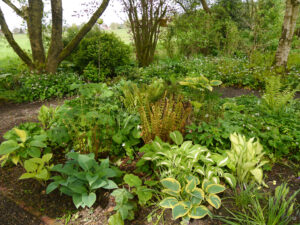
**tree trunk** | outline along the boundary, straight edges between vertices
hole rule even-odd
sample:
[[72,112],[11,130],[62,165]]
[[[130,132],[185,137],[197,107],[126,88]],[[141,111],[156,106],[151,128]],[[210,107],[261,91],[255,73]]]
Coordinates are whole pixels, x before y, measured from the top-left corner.
[[286,67],[289,54],[291,48],[292,40],[294,33],[294,32],[296,25],[297,18],[299,14],[299,10],[300,0],[286,0],[286,6],[284,20],[282,28],[282,33],[279,42],[275,58],[275,65],[279,67],[283,66]]
[[42,33],[42,29],[43,7],[43,1],[41,0],[29,0],[28,13],[28,17],[27,21],[28,31],[31,47],[33,60],[36,68],[40,73],[42,71],[44,66],[45,66],[45,52],[43,44]]
[[206,12],[210,14],[210,10],[207,4],[206,0],[200,0],[203,8]]
[[110,0],[103,0],[100,6],[94,13],[88,22],[80,30],[71,42],[63,49],[62,34],[63,13],[62,4],[62,0],[51,0],[52,26],[50,47],[46,58],[43,44],[42,35],[43,28],[42,23],[44,5],[42,0],[28,0],[28,8],[24,7],[21,9],[17,8],[10,0],[1,0],[6,4],[18,15],[27,22],[28,31],[31,47],[33,60],[23,51],[14,39],[13,35],[9,29],[5,20],[2,10],[0,9],[0,26],[9,44],[31,71],[36,70],[39,72],[55,73],[60,63],[73,51],[88,32],[89,32],[108,6]]
[[62,27],[63,19],[62,0],[52,0],[51,3],[52,23],[51,39],[50,46],[48,51],[48,55],[46,61],[46,68],[45,68],[48,73],[55,73],[59,64],[58,59],[59,54],[60,54],[63,48],[62,34],[63,30]]

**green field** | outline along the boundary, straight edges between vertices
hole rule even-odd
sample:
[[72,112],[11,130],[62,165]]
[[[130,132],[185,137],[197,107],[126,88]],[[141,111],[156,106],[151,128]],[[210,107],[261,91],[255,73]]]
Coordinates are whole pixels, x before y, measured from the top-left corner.
[[[19,60],[16,53],[13,50],[8,44],[4,36],[0,36],[0,68],[6,66],[6,65],[11,63],[11,61]],[[30,49],[30,43],[28,38],[26,34],[15,34],[14,36],[16,41],[20,46],[22,48],[27,51],[31,50]],[[125,43],[130,44],[131,42],[130,33],[129,35],[128,29],[117,29],[119,30],[114,30],[108,31],[115,34],[121,38]]]

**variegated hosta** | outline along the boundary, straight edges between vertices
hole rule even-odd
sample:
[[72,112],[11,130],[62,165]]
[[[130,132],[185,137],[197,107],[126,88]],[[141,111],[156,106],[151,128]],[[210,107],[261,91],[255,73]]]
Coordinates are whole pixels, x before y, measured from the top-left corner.
[[153,141],[144,155],[142,159],[152,161],[159,170],[160,172],[159,176],[162,178],[169,177],[175,178],[181,181],[185,178],[187,174],[199,175],[215,183],[220,183],[220,177],[224,179],[231,187],[235,187],[236,181],[233,175],[227,173],[222,169],[228,164],[229,158],[227,155],[213,154],[205,147],[198,145],[193,145],[191,141],[187,141],[183,142],[183,138],[180,132],[177,131],[170,133],[170,137],[176,145],[171,145],[168,143],[163,142],[158,138]]
[[165,198],[158,204],[164,208],[168,208],[172,209],[172,213],[173,219],[181,218],[185,221],[189,221],[191,219],[201,219],[207,215],[211,215],[211,213],[207,207],[208,204],[212,206],[217,209],[219,209],[221,205],[221,198],[216,194],[223,192],[225,189],[224,185],[216,184],[204,178],[200,188],[200,181],[197,177],[193,176],[186,177],[183,187],[180,182],[173,178],[166,178],[161,181],[162,185],[165,189],[161,191],[169,196]]
[[245,136],[236,133],[230,134],[231,146],[231,150],[226,152],[230,160],[228,166],[236,175],[238,180],[241,184],[245,184],[253,181],[254,180],[259,184],[266,185],[263,180],[263,171],[261,167],[269,161],[263,159],[264,154],[262,145],[258,141],[254,143],[254,138],[252,138],[247,141]]

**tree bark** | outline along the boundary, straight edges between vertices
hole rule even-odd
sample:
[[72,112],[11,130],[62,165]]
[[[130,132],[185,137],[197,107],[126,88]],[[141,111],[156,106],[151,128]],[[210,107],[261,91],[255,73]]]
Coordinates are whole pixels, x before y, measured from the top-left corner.
[[29,68],[31,71],[34,67],[34,65],[31,59],[26,53],[27,52],[23,51],[15,40],[12,33],[9,29],[5,19],[2,11],[0,7],[0,25],[1,29],[5,36],[8,42],[13,49],[16,53]]
[[291,48],[292,40],[294,33],[296,25],[297,18],[299,14],[299,10],[300,0],[286,0],[286,6],[284,20],[282,28],[282,33],[279,42],[275,58],[275,65],[278,67],[282,67],[280,66],[286,67],[290,50]]
[[43,10],[44,6],[42,0],[29,0],[28,13],[28,17],[27,21],[28,31],[31,47],[33,60],[36,68],[40,73],[42,71],[44,66],[45,66],[45,52],[43,44],[42,33],[42,26]]
[[42,25],[43,11],[44,6],[42,0],[28,0],[28,6],[24,9],[19,9],[9,0],[1,0],[5,3],[27,22],[28,31],[31,47],[33,60],[23,51],[14,39],[12,34],[7,25],[2,11],[0,7],[0,26],[7,40],[10,45],[30,70],[36,70],[39,72],[55,73],[60,63],[73,51],[88,32],[89,32],[108,6],[110,0],[103,0],[100,6],[94,13],[88,22],[81,29],[72,41],[63,49],[62,35],[63,17],[62,0],[51,0],[52,25],[51,38],[49,50],[46,59],[45,50],[43,45],[42,34],[43,29]]
[[210,14],[211,13],[207,3],[206,0],[200,0],[203,8],[206,12]]
[[62,4],[62,0],[51,0],[52,25],[51,38],[50,46],[48,51],[48,55],[46,61],[46,71],[50,73],[55,73],[57,69],[59,63],[57,59],[63,48],[62,34],[63,30],[62,23],[63,25],[63,15]]

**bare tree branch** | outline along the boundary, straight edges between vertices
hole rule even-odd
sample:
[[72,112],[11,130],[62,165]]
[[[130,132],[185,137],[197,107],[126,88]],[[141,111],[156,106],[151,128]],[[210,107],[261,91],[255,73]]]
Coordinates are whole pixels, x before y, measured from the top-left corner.
[[26,19],[25,13],[17,7],[9,0],[1,0],[6,4],[10,7],[10,8],[14,10],[15,13],[24,19]]
[[13,48],[16,53],[29,68],[32,69],[34,68],[34,65],[30,57],[23,51],[15,40],[12,33],[9,29],[5,19],[1,7],[0,9],[0,24],[2,31],[4,34],[11,47]]
[[99,18],[103,13],[107,7],[109,3],[110,0],[103,0],[101,4],[87,23],[82,27],[78,33],[70,42],[62,51],[60,54],[58,59],[59,63],[63,60],[68,56],[70,55],[73,50],[79,43],[83,38],[92,28]]

